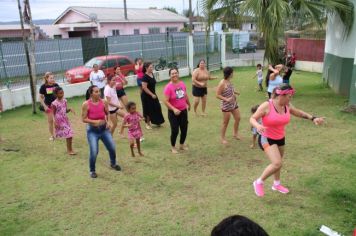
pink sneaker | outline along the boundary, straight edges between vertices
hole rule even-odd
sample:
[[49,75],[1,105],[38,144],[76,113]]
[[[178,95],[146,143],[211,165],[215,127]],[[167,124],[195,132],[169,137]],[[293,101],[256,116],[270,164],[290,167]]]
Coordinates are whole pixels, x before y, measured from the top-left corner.
[[264,195],[264,184],[258,184],[257,181],[254,181],[253,184],[255,192],[258,197],[263,197]]
[[289,193],[289,192],[288,188],[284,187],[284,186],[280,184],[278,185],[274,185],[272,186],[272,190],[276,191],[280,191],[278,192],[285,194]]

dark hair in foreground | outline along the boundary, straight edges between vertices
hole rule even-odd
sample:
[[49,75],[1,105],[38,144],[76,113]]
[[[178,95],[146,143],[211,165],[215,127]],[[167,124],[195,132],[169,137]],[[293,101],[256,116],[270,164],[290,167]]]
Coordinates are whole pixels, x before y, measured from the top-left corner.
[[146,73],[147,72],[147,68],[151,65],[153,64],[150,62],[144,62],[143,67],[143,71],[142,69],[143,73]]
[[202,62],[206,63],[205,59],[200,59],[197,65],[197,67],[198,69],[201,62]]
[[89,99],[91,94],[93,93],[93,89],[98,86],[94,85],[91,85],[91,87],[90,85],[86,92],[86,100],[88,100]]
[[251,113],[254,114],[257,110],[259,106],[260,105],[256,105],[251,108]]
[[[268,70],[265,78],[265,83],[267,88],[269,84],[270,73],[271,75],[272,72],[269,68]],[[272,65],[273,68],[275,68],[275,65]]]
[[56,95],[61,91],[63,91],[63,88],[61,87],[55,87],[54,92],[55,96]]
[[233,72],[233,68],[228,66],[229,67],[225,67],[223,70],[224,78],[225,80],[229,78]]
[[179,74],[179,71],[177,67],[172,67],[174,68],[170,68],[169,71],[169,77],[171,75],[171,71],[174,70],[176,70]]
[[211,236],[268,236],[268,235],[264,229],[256,223],[246,217],[239,215],[234,215],[229,217],[228,217],[223,220],[217,225],[214,227],[211,233]]
[[134,106],[136,106],[136,103],[131,101],[129,101],[126,106],[127,111],[128,111]]

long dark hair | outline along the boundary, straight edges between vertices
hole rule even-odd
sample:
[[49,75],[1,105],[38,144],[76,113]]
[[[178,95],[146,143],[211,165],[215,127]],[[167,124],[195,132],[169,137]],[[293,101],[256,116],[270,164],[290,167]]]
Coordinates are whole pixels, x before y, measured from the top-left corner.
[[198,63],[196,68],[199,68],[200,63],[203,61],[205,63],[206,63],[205,59],[200,59]]
[[142,69],[143,73],[146,73],[147,72],[147,68],[151,65],[153,64],[150,62],[145,62],[143,65],[143,71]]
[[91,85],[91,87],[90,85],[86,92],[86,100],[88,100],[93,92],[93,89],[98,86],[94,85]]
[[233,68],[228,66],[229,67],[225,67],[223,70],[224,78],[225,80],[229,78],[233,72]]
[[[272,72],[269,68],[268,70],[265,78],[265,83],[267,88],[269,85],[269,80],[270,76],[273,71]],[[275,65],[270,65],[274,68],[275,68]]]

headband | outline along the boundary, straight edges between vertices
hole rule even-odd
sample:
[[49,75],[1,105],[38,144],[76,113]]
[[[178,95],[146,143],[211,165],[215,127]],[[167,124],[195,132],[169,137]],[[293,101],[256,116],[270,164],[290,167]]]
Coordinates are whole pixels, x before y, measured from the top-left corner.
[[295,94],[295,90],[292,88],[287,89],[283,90],[282,90],[278,88],[277,88],[275,92],[276,92],[277,95],[284,95],[288,94],[293,95]]

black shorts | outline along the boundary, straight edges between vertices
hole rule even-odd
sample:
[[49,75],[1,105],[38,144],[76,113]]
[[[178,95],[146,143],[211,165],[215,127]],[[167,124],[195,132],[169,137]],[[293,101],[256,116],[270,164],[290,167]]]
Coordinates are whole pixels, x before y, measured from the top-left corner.
[[121,90],[116,90],[118,98],[122,98],[121,97],[126,95],[125,91],[123,90],[125,89],[119,89]]
[[278,146],[284,146],[285,144],[285,137],[282,137],[284,138],[278,140],[272,139],[269,138],[259,134],[258,137],[258,141],[259,147],[263,150],[264,150],[270,146],[276,144]]
[[109,111],[110,114],[114,114],[120,109],[118,108],[114,109],[116,110]]
[[205,87],[203,88],[197,87],[193,85],[192,88],[192,92],[193,96],[198,97],[205,97],[203,96],[207,95],[207,88]]

